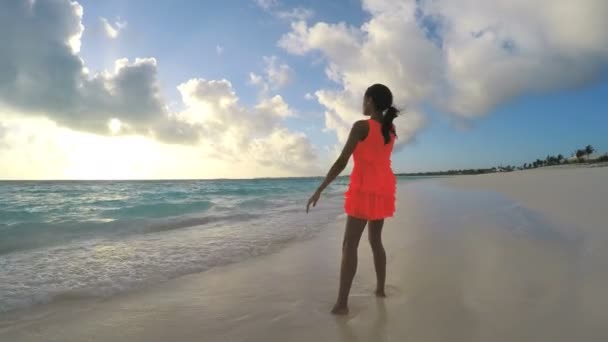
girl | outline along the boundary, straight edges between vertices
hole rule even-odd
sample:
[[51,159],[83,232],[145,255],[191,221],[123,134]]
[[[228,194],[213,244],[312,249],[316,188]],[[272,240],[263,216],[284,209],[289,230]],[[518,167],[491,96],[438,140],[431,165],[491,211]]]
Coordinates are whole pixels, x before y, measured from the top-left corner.
[[391,155],[396,135],[393,121],[399,112],[393,105],[393,97],[389,88],[381,84],[374,84],[366,90],[363,100],[363,115],[371,117],[367,120],[360,120],[353,125],[347,141],[340,156],[331,168],[323,182],[309,200],[307,206],[307,213],[311,205],[315,206],[322,192],[346,167],[352,153],[354,157],[354,166],[350,179],[349,187],[345,195],[345,211],[348,216],[343,242],[339,292],[336,304],[332,310],[333,314],[343,315],[348,313],[348,296],[357,266],[357,248],[365,226],[369,223],[368,233],[373,255],[377,279],[376,296],[385,297],[384,287],[385,283],[386,256],[381,237],[384,219],[393,216],[395,208],[396,179],[391,168]]

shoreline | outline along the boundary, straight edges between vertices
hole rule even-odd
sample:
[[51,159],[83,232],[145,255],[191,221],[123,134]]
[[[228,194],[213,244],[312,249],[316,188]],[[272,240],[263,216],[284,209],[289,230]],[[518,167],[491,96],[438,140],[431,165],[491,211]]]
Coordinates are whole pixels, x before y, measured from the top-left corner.
[[455,177],[443,180],[446,185],[469,190],[489,190],[501,193],[521,203],[525,206],[541,212],[548,217],[588,231],[594,227],[601,227],[606,224],[606,207],[605,203],[608,198],[608,168],[596,166],[591,167],[549,167],[541,169],[517,171],[498,174]]
[[351,314],[343,318],[329,315],[337,289],[341,239],[344,227],[343,218],[323,229],[316,237],[290,245],[278,252],[196,274],[187,275],[149,288],[101,300],[65,300],[0,319],[0,341],[78,341],[92,339],[102,341],[123,340],[142,341],[191,340],[220,341],[308,341],[312,339],[338,341],[376,341],[409,340],[432,341],[538,341],[607,340],[608,332],[603,323],[607,303],[604,293],[608,280],[606,262],[608,255],[602,248],[608,236],[598,225],[603,220],[601,199],[605,199],[608,168],[557,171],[544,170],[423,180],[404,184],[398,189],[398,210],[395,217],[385,222],[384,239],[387,252],[387,298],[383,300],[374,297],[375,278],[370,250],[364,235],[359,248],[359,266],[350,299]]

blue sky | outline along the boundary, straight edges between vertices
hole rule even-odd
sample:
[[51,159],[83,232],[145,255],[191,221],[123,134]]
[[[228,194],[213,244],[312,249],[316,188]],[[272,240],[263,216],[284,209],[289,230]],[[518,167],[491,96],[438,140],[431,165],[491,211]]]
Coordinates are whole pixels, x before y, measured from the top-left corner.
[[[160,63],[159,71],[165,95],[173,101],[179,101],[176,85],[193,76],[214,79],[226,78],[232,82],[240,97],[246,103],[255,103],[256,90],[248,82],[248,73],[263,68],[262,56],[276,55],[285,60],[295,72],[295,80],[281,92],[286,101],[301,113],[302,117],[287,120],[289,128],[313,127],[307,133],[316,144],[329,146],[337,141],[333,132],[322,133],[324,107],[313,101],[304,100],[304,94],[323,87],[336,87],[335,83],[328,80],[323,71],[324,65],[314,59],[290,55],[277,46],[277,42],[289,28],[290,22],[275,18],[251,1],[238,0],[224,1],[205,1],[151,2],[133,1],[112,0],[108,1],[82,1],[85,8],[84,23],[86,27],[98,27],[98,17],[120,18],[129,22],[129,31],[115,44],[108,44],[105,35],[85,32],[83,40],[83,55],[87,62],[99,68],[108,67],[114,59],[121,57],[155,56]],[[501,163],[520,163],[550,154],[568,154],[577,147],[592,144],[602,151],[608,151],[608,105],[608,81],[604,77],[596,84],[556,92],[526,94],[502,104],[482,118],[469,121],[463,127],[440,111],[429,106],[430,123],[411,145],[394,157],[395,168],[400,171],[414,171],[489,166]],[[368,16],[363,10],[359,1],[342,2],[310,1],[306,2],[284,1],[282,7],[287,8],[302,6],[314,9],[314,21],[345,22],[359,27]],[[224,49],[219,56],[215,48],[219,45]]]
[[[534,36],[534,29],[544,21],[516,22],[527,35],[522,35],[508,23],[512,18],[497,5],[496,12],[480,13],[472,20],[446,1],[438,1],[436,7],[423,1],[400,0],[393,11],[407,14],[413,8],[417,14],[404,24],[385,20],[392,10],[381,0],[327,2],[323,1],[259,0],[197,1],[193,0],[167,1],[82,0],[84,32],[79,56],[92,73],[113,70],[116,59],[154,57],[163,101],[174,112],[187,111],[191,104],[184,103],[177,87],[191,79],[228,80],[245,113],[277,94],[296,115],[282,115],[280,121],[273,119],[267,123],[288,130],[294,140],[302,132],[307,140],[302,156],[314,150],[316,166],[303,173],[323,173],[343,141],[344,132],[357,117],[362,83],[388,82],[400,103],[409,109],[395,124],[414,128],[404,133],[406,143],[393,157],[394,169],[399,172],[485,167],[501,164],[519,164],[552,154],[570,155],[573,150],[591,144],[601,152],[608,152],[608,105],[607,48],[601,37],[568,39],[574,34],[589,34],[578,29],[583,25],[594,26],[593,18],[571,29],[567,26],[548,38]],[[289,82],[275,87],[266,79],[271,89],[267,94],[249,80],[251,72],[263,76],[268,65],[263,58],[272,57],[289,68]],[[101,18],[106,18],[115,28],[117,22],[126,24],[113,39],[104,30]],[[540,53],[527,45],[530,40],[556,49]],[[310,15],[300,18],[280,16],[296,9],[311,11]],[[387,54],[404,57],[395,64],[378,61]],[[579,4],[591,13],[599,1],[585,0]],[[543,8],[531,7],[522,9],[541,17]],[[334,113],[341,119],[332,123],[326,121],[326,112]],[[495,50],[484,39],[491,39],[508,51]],[[226,123],[243,119],[223,111]],[[387,49],[381,48],[384,41],[380,32],[387,27]],[[467,56],[463,63],[457,64],[449,56]],[[500,69],[501,65],[513,65],[512,74]],[[331,80],[326,71],[332,67],[338,76]],[[357,46],[349,51],[350,40],[358,41]],[[263,158],[257,158],[264,166],[273,163]],[[298,31],[293,25],[299,22],[306,30]],[[287,175],[291,173],[264,171],[272,175]],[[471,40],[471,44],[461,44],[463,37]],[[338,23],[343,23],[351,31],[345,32]],[[335,47],[342,43],[346,44],[342,52]],[[413,77],[396,78],[400,72]],[[578,51],[572,46],[583,40]],[[421,31],[415,38],[410,30]],[[480,89],[489,96],[478,96]],[[292,152],[277,151],[279,156]],[[504,28],[487,29],[504,24]],[[530,69],[517,69],[521,64]],[[304,98],[307,93],[315,98]]]
[[533,94],[520,97],[502,105],[487,116],[470,122],[468,127],[460,127],[440,113],[432,112],[432,124],[419,135],[416,142],[408,146],[396,161],[401,168],[417,170],[454,168],[483,167],[498,165],[517,165],[543,158],[550,154],[556,155],[561,153],[568,158],[576,149],[592,144],[599,152],[605,153],[608,149],[608,108],[606,100],[608,96],[608,82],[604,81],[598,84],[580,89],[571,89],[548,94]]
[[[110,0],[106,1],[81,1],[85,10],[83,22],[86,28],[83,38],[82,56],[93,69],[111,68],[115,59],[124,57],[131,58],[153,56],[159,61],[159,72],[164,94],[170,102],[178,103],[180,95],[176,89],[177,85],[192,77],[201,77],[207,79],[227,79],[232,83],[241,100],[248,104],[254,104],[258,96],[257,91],[249,82],[249,72],[260,72],[264,66],[263,57],[275,55],[286,61],[295,72],[295,80],[280,92],[287,102],[301,113],[300,117],[287,120],[287,126],[295,129],[310,128],[306,131],[318,145],[329,146],[336,142],[335,133],[322,133],[324,108],[314,101],[306,100],[305,95],[323,87],[338,87],[324,76],[324,65],[318,60],[291,56],[278,46],[277,42],[290,26],[290,21],[275,18],[252,1],[241,0],[217,1],[180,1],[178,5],[171,2],[155,2]],[[366,16],[359,1],[349,0],[339,4],[322,1],[306,2],[306,8],[314,8],[314,19],[331,22],[344,21],[354,25],[360,25]],[[112,41],[102,32],[98,17],[128,21],[128,30],[116,41]],[[287,9],[298,5],[296,1],[285,2],[281,7]],[[218,45],[224,50],[220,56],[215,49]]]

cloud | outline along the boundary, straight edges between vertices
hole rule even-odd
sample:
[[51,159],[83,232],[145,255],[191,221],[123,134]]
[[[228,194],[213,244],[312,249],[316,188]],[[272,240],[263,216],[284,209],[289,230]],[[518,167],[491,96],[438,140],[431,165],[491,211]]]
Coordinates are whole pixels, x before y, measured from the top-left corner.
[[4,123],[0,125],[4,127],[4,138],[0,140],[0,177],[3,179],[30,179],[31,174],[45,172],[49,174],[49,178],[56,179],[61,170],[59,170],[58,163],[66,162],[68,158],[66,155],[60,156],[57,152],[58,141],[55,139],[49,139],[46,135],[48,131],[45,129],[55,126],[47,122],[44,126],[45,130],[41,130],[42,126],[38,124],[41,120],[21,119],[20,122],[15,122],[0,115],[0,118]]
[[298,133],[294,134],[285,129],[280,129],[272,132],[269,136],[259,139],[254,140],[249,151],[258,163],[267,166],[278,164],[285,168],[294,168],[302,174],[319,174],[319,170],[311,163],[311,160],[316,160],[316,154],[314,150],[310,148],[307,137],[302,133]]
[[[83,9],[77,2],[65,0],[47,1],[20,0],[0,3],[0,41],[11,48],[0,49],[0,112],[18,113],[22,118],[45,117],[64,128],[101,135],[113,136],[138,135],[171,144],[182,144],[201,147],[224,158],[241,161],[263,161],[262,156],[257,156],[255,151],[263,151],[267,155],[282,156],[288,147],[274,143],[277,136],[303,144],[300,150],[291,150],[302,154],[292,156],[293,160],[310,160],[308,164],[295,166],[278,160],[275,169],[284,168],[284,172],[296,172],[311,165],[314,160],[310,142],[299,134],[282,127],[281,118],[292,114],[291,110],[280,96],[264,100],[249,108],[241,106],[230,82],[223,80],[191,79],[177,87],[182,96],[184,111],[175,112],[170,110],[160,92],[157,61],[153,58],[117,59],[113,69],[95,73],[89,72],[79,54],[80,38],[84,29],[82,23]],[[266,60],[267,66],[265,80],[272,88],[286,85],[289,68],[272,58]]]
[[269,99],[265,99],[261,101],[257,106],[256,104],[256,109],[265,113],[270,113],[275,115],[279,117],[288,117],[293,115],[292,111],[287,104],[280,95],[276,95]]
[[289,9],[280,9],[284,6],[277,0],[254,0],[257,5],[265,11],[274,16],[280,19],[287,20],[306,20],[312,18],[314,15],[314,11],[310,9],[302,7],[297,7]]
[[205,145],[208,151],[206,156],[230,163],[254,162],[267,167],[273,167],[277,170],[288,170],[294,174],[304,175],[318,172],[315,165],[317,158],[314,148],[306,136],[301,133],[288,130],[282,124],[283,119],[293,115],[293,111],[279,94],[269,98],[264,97],[252,109],[241,105],[239,99],[230,82],[225,80],[192,79],[179,85],[178,89],[186,109],[176,115],[176,122],[188,129],[195,127],[201,138],[201,144]]
[[266,94],[270,91],[275,91],[282,88],[290,83],[294,75],[293,71],[288,64],[280,62],[277,56],[264,56],[263,59],[265,66],[264,71],[264,75],[262,76],[252,72],[249,76],[250,83],[260,87],[262,94]]
[[[401,13],[390,20],[390,28],[383,23],[375,22],[367,23],[365,27],[358,29],[342,23],[334,24],[318,23],[310,27],[304,22],[292,23],[292,31],[282,37],[278,44],[293,54],[303,55],[315,51],[321,52],[327,61],[326,70],[327,77],[341,85],[341,89],[321,89],[315,93],[318,100],[326,109],[325,116],[325,124],[327,129],[335,131],[341,143],[345,142],[353,122],[362,118],[361,111],[362,96],[366,88],[371,84],[381,82],[393,89],[397,106],[406,109],[396,122],[399,138],[398,143],[399,147],[411,140],[416,132],[424,126],[425,121],[423,115],[414,108],[415,101],[423,98],[429,93],[425,84],[432,75],[437,64],[433,59],[426,56],[429,50],[435,49],[434,45],[422,37],[417,37],[409,34],[418,28],[415,23],[407,22]],[[408,37],[408,45],[400,45],[404,37]],[[413,79],[420,80],[415,84]]]
[[6,146],[6,141],[8,134],[8,126],[1,122],[0,123],[0,148],[2,148]]
[[585,85],[595,80],[608,62],[608,22],[604,19],[608,12],[608,2],[600,0],[586,0],[574,2],[563,0],[556,1],[512,2],[504,0],[492,2],[491,6],[481,1],[460,1],[456,3],[442,0],[425,2],[421,9],[425,15],[436,17],[441,26],[442,48],[444,60],[447,96],[440,104],[458,114],[469,117],[481,115],[500,104],[526,92],[548,91]]
[[118,37],[120,32],[125,28],[126,28],[127,24],[126,22],[117,21],[113,24],[112,24],[105,18],[100,16],[100,20],[105,33],[109,38],[114,39]]
[[[307,149],[306,141],[298,142],[302,134],[287,133],[283,138],[281,129],[256,143],[256,152],[253,157],[246,154],[237,159],[209,157],[214,153],[218,153],[208,144],[192,146],[188,145],[170,145],[140,136],[104,136],[71,130],[60,126],[45,118],[22,117],[8,114],[0,109],[0,121],[6,129],[4,148],[0,142],[0,178],[5,179],[122,179],[231,178],[306,175],[321,172],[308,169],[306,150],[299,152],[298,148]],[[297,165],[285,166],[288,163],[297,161]],[[286,146],[280,145],[284,139]],[[299,156],[303,160],[289,155]],[[275,146],[282,146],[278,150]]]
[[278,0],[254,0],[258,6],[265,10],[268,10],[277,6],[278,4]]
[[[345,90],[340,91],[324,90],[320,90],[315,93],[320,104],[326,108],[325,115],[325,129],[335,131],[340,142],[345,143],[347,139],[351,127],[354,122],[363,118],[361,112],[363,90],[360,94],[356,92]],[[426,118],[417,110],[405,108],[395,123],[396,125],[398,138],[395,147],[397,151],[401,149],[414,138],[416,133],[426,126]]]
[[274,161],[276,166],[301,171],[305,170],[309,171],[313,170],[316,157],[314,150],[308,138],[301,133],[292,132],[281,125],[282,118],[292,115],[292,111],[279,95],[263,100],[251,110],[241,105],[229,81],[225,80],[219,80],[191,79],[178,87],[187,108],[181,115],[180,119],[186,122],[200,125],[205,141],[213,150],[216,155],[228,160],[245,160],[250,159],[266,164]]
[[278,18],[289,20],[306,20],[311,18],[315,15],[313,10],[301,7],[297,7],[290,10],[277,11],[275,14]]
[[271,84],[271,88],[274,87],[280,88],[286,85],[290,82],[293,73],[290,67],[285,63],[279,63],[277,56],[271,56],[269,57],[265,57],[263,58],[266,65],[266,73],[268,82]]
[[345,23],[331,24],[320,22],[310,27],[303,21],[298,21],[291,24],[292,31],[284,35],[279,41],[279,45],[292,54],[303,55],[313,50],[318,50],[324,53],[331,60],[337,60],[342,58],[349,59],[349,56],[357,50],[362,43],[363,37],[363,32],[357,28],[348,26]]
[[265,82],[263,77],[253,72],[252,71],[249,75],[249,82],[253,85],[259,86],[267,90],[268,87],[267,86]]
[[159,91],[156,60],[152,58],[133,60],[121,59],[116,61],[114,70],[90,75],[78,53],[83,28],[81,21],[83,10],[79,4],[71,1],[19,1],[3,2],[0,8],[3,17],[2,22],[6,29],[0,30],[0,40],[10,47],[0,51],[0,103],[13,109],[27,113],[45,115],[66,126],[95,133],[106,134],[108,121],[116,116],[134,133],[145,133],[166,118],[165,107]]
[[484,115],[497,106],[525,93],[579,87],[595,81],[608,64],[608,22],[604,19],[608,12],[608,2],[601,0],[585,0],[574,2],[567,0],[518,1],[500,0],[490,2],[481,0],[363,0],[363,8],[371,17],[360,28],[343,23],[319,22],[309,25],[303,21],[293,21],[290,31],[279,40],[278,45],[293,55],[320,53],[326,63],[326,76],[338,85],[340,89],[320,89],[316,93],[319,102],[326,107],[326,127],[337,132],[339,139],[344,141],[351,123],[360,116],[360,102],[364,90],[373,83],[384,83],[393,90],[397,105],[406,109],[403,116],[395,121],[406,141],[424,125],[424,119],[418,108],[429,104],[458,118],[472,118]]

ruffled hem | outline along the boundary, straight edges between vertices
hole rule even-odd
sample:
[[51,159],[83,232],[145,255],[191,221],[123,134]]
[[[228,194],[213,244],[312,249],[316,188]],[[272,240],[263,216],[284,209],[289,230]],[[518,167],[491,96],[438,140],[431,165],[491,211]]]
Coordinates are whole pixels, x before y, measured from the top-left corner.
[[354,191],[351,189],[345,193],[345,201],[344,208],[347,215],[357,218],[368,220],[378,220],[387,218],[393,216],[395,211],[395,194],[382,194]]

